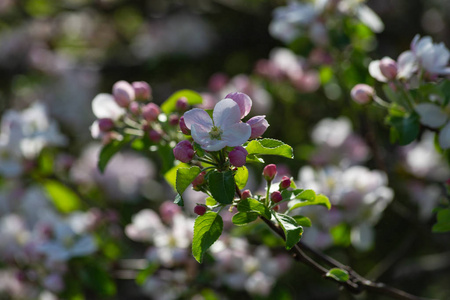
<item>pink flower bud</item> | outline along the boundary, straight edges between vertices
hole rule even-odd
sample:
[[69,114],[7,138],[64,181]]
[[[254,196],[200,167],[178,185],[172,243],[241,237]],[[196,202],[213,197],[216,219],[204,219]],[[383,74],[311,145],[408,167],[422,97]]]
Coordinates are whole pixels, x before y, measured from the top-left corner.
[[172,126],[178,126],[179,124],[179,119],[178,115],[174,114],[173,114],[169,116],[169,124]]
[[271,195],[270,197],[271,199],[274,203],[278,203],[278,202],[282,201],[283,198],[280,191],[274,191]]
[[281,206],[277,205],[272,208],[272,209],[277,212],[279,211],[280,207]]
[[103,118],[98,120],[98,124],[100,131],[105,132],[111,131],[114,127],[114,125],[115,125],[113,120],[109,118]]
[[251,98],[247,95],[243,93],[237,92],[233,92],[235,93],[230,93],[224,97],[231,99],[237,103],[241,112],[241,119],[247,115],[250,111],[252,106],[252,102]]
[[177,100],[176,105],[176,109],[181,112],[183,112],[187,110],[188,108],[188,99],[185,97],[181,97]]
[[176,159],[182,162],[187,163],[191,161],[194,156],[195,152],[194,152],[192,144],[187,140],[183,140],[177,144],[173,150],[173,153]]
[[211,91],[215,93],[218,92],[224,88],[227,83],[228,79],[227,75],[226,75],[222,73],[216,73],[212,75],[209,80],[208,86]]
[[388,57],[384,57],[384,58],[380,60],[379,67],[380,71],[384,77],[385,76],[388,80],[392,80],[396,78],[398,70],[397,65],[397,63],[392,59]]
[[241,146],[236,146],[229,154],[229,159],[231,164],[236,167],[240,167],[244,166],[246,162],[246,158],[248,154],[248,153],[245,148]]
[[193,189],[197,191],[201,190],[200,189],[199,187],[204,184],[205,184],[206,180],[205,179],[206,172],[204,171],[202,171],[192,182]]
[[364,84],[356,84],[351,91],[351,96],[354,101],[360,104],[365,104],[371,101],[373,96],[374,96],[374,90],[371,86]]
[[142,108],[142,112],[143,118],[149,122],[155,121],[157,120],[160,113],[160,109],[159,106],[154,103],[149,103]]
[[131,113],[135,115],[139,115],[140,111],[140,106],[138,102],[133,101],[133,102],[130,103],[129,109]]
[[262,116],[257,116],[253,117],[246,122],[248,124],[251,126],[251,134],[250,139],[253,139],[261,136],[266,131],[269,126],[269,124],[265,118],[265,115],[260,115]]
[[207,210],[208,209],[204,206],[202,205],[198,205],[194,207],[194,213],[196,213],[196,214],[201,216],[205,214]]
[[122,80],[117,82],[113,85],[113,93],[114,99],[119,106],[126,108],[128,107],[131,101],[134,101],[135,97],[135,93],[133,87],[127,82]]
[[175,215],[180,213],[181,212],[181,208],[176,204],[170,201],[166,201],[162,203],[159,209],[160,215],[164,222],[168,223],[172,222],[173,218]]
[[132,86],[134,90],[136,99],[139,100],[149,100],[151,96],[152,90],[150,86],[147,82],[141,81],[137,81],[132,83]]
[[268,181],[272,181],[276,175],[277,173],[277,169],[275,164],[269,164],[264,168],[263,173],[264,178]]
[[156,143],[157,143],[161,140],[162,136],[162,132],[158,130],[152,129],[148,132],[148,137],[149,135],[150,140]]
[[279,186],[280,190],[289,188],[291,184],[291,181],[289,177],[285,176],[283,176]]
[[250,191],[251,190],[244,190],[241,194],[241,199],[244,200],[250,198],[252,195]]
[[182,133],[186,135],[190,135],[191,133],[191,132],[186,125],[184,120],[184,116],[182,116],[181,118],[180,116],[179,123],[180,129]]

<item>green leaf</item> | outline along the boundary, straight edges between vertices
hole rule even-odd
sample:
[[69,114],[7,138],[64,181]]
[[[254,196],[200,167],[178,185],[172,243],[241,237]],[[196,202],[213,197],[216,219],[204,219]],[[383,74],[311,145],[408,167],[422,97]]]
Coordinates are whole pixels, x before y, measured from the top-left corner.
[[254,221],[258,218],[259,214],[258,212],[251,211],[249,212],[239,212],[234,215],[232,219],[233,224],[240,226],[246,225]]
[[160,266],[156,263],[149,263],[149,265],[144,269],[140,271],[137,275],[135,280],[138,285],[143,285],[149,276],[153,275],[158,269],[159,267]]
[[162,168],[161,172],[165,173],[166,172],[170,170],[173,166],[175,161],[175,158],[173,152],[173,148],[168,145],[161,145],[161,144],[157,146],[157,152],[161,159],[162,163]]
[[348,272],[342,269],[336,268],[331,268],[326,274],[327,277],[330,277],[337,281],[342,282],[346,282],[348,279],[349,281],[349,276]]
[[251,154],[249,155],[248,155],[246,159],[246,163],[265,163],[265,161],[260,157],[256,155]]
[[247,199],[242,200],[238,203],[237,208],[239,212],[257,212],[261,215],[268,219],[271,219],[271,214],[269,209],[262,203],[255,199],[251,198],[247,198]]
[[95,263],[86,264],[81,271],[81,279],[85,285],[89,287],[94,290],[97,294],[105,296],[111,296],[116,294],[116,286],[114,282],[111,278],[109,272],[101,266]]
[[196,166],[192,166],[194,167],[186,168],[179,168],[177,169],[176,180],[176,188],[177,192],[181,195],[197,176],[201,173],[201,169]]
[[450,208],[446,208],[448,209],[440,209],[437,214],[437,223],[435,224],[434,225],[432,229],[433,232],[446,232],[450,231]]
[[176,103],[179,98],[183,97],[187,98],[189,106],[190,105],[200,104],[202,103],[202,99],[201,95],[194,91],[185,89],[186,90],[181,90],[176,92],[169,97],[161,106],[161,109],[164,113],[169,114],[174,111],[176,110]]
[[311,220],[307,217],[299,215],[295,215],[297,216],[292,216],[292,217],[297,223],[299,225],[303,227],[311,227],[312,225],[312,224]]
[[315,201],[316,197],[316,193],[312,190],[308,189],[303,191],[295,197],[297,198],[295,199],[301,199],[311,201]]
[[259,139],[251,141],[247,144],[246,149],[249,155],[276,155],[288,158],[293,158],[293,151],[292,147],[278,140],[265,138],[267,139]]
[[68,213],[77,210],[81,208],[81,201],[78,195],[73,191],[69,188],[63,184],[57,181],[52,180],[48,180],[44,182],[44,187],[50,198],[53,203],[58,210],[64,213]]
[[176,186],[177,170],[180,168],[187,168],[191,167],[189,165],[184,163],[180,163],[169,170],[164,174],[164,177],[169,184],[176,190]]
[[128,144],[130,140],[130,136],[125,136],[122,141],[119,141],[115,140],[109,143],[102,148],[99,156],[99,160],[97,166],[102,174],[105,170],[108,163],[112,157],[126,145]]
[[184,205],[184,201],[181,195],[179,194],[177,194],[174,201],[174,204],[176,204],[181,207],[185,206]]
[[295,219],[287,215],[274,212],[274,216],[283,230],[285,234],[286,240],[286,249],[290,249],[296,245],[299,241],[303,232],[303,228],[296,223]]
[[331,204],[329,200],[325,195],[320,194],[316,196],[314,200],[303,200],[299,199],[293,200],[288,203],[289,211],[293,210],[293,209],[305,206],[314,205],[321,205],[327,207],[328,211],[331,207]]
[[241,189],[245,188],[246,185],[248,180],[249,172],[248,174],[248,169],[244,166],[238,168],[234,175],[235,182],[239,189]]
[[211,197],[207,197],[205,201],[205,204],[208,206],[213,206],[217,204],[217,201],[213,198]]
[[233,202],[235,191],[235,182],[234,177],[232,171],[221,172],[215,171],[209,172],[208,180],[208,184],[212,195],[214,199],[218,202],[222,204],[230,204]]
[[192,245],[192,252],[195,259],[200,263],[202,262],[203,256],[206,251],[220,236],[222,232],[223,228],[223,221],[220,215],[216,212],[208,211],[203,215],[196,218],[194,226],[194,233]]
[[412,114],[404,118],[391,116],[389,119],[389,123],[395,128],[399,145],[406,145],[410,143],[415,140],[419,133],[420,129],[420,125],[418,116],[416,114]]

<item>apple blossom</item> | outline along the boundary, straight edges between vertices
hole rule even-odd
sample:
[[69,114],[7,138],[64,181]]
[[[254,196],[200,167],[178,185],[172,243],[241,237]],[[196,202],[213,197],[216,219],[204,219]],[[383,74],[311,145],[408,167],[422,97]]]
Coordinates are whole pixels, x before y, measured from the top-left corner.
[[132,86],[134,90],[135,94],[136,100],[147,100],[151,98],[152,90],[150,86],[147,82],[143,81],[135,81],[137,82],[132,82]]
[[371,86],[364,84],[357,84],[352,88],[351,92],[351,96],[354,101],[361,104],[365,104],[371,101],[371,100],[374,95],[374,90]]
[[251,128],[248,124],[240,122],[241,116],[241,111],[238,104],[233,99],[223,99],[216,104],[213,113],[213,120],[206,111],[197,108],[187,111],[184,115],[184,120],[187,128],[191,130],[192,137],[204,150],[211,151],[217,151],[222,149],[227,146],[232,147],[241,145],[249,139],[251,134]]
[[135,100],[135,91],[131,85],[127,82],[122,80],[117,82],[113,85],[113,93],[114,99],[119,106],[122,107],[127,108],[131,102]]
[[291,183],[291,179],[287,176],[283,176],[281,181],[279,185],[280,190],[282,189],[286,189],[290,187]]
[[251,118],[246,122],[251,128],[251,132],[250,139],[254,139],[263,135],[264,133],[270,125],[269,124],[265,118],[265,114],[260,116],[256,116]]
[[173,150],[173,153],[176,159],[182,162],[187,163],[191,161],[194,156],[195,153],[191,143],[187,140],[184,140],[177,144]]
[[263,174],[264,178],[268,181],[272,181],[275,177],[277,173],[277,169],[275,164],[270,164],[264,167]]
[[197,215],[201,215],[200,216],[205,214],[207,210],[207,208],[205,206],[201,205],[197,205],[196,207],[195,205],[194,211]]
[[241,119],[246,116],[250,112],[252,105],[252,101],[249,96],[243,93],[237,92],[233,92],[225,96],[226,99],[231,99],[236,102],[239,106],[239,107],[241,114]]
[[149,103],[143,107],[142,110],[142,114],[145,120],[149,122],[152,122],[157,120],[160,113],[160,109],[159,106],[154,103]]
[[188,106],[188,99],[185,97],[180,97],[176,102],[176,109],[181,112],[183,112],[187,110]]
[[241,194],[241,199],[244,200],[251,197],[252,195],[250,190],[244,190]]
[[236,146],[229,154],[229,159],[231,164],[236,167],[241,167],[245,165],[247,154],[248,156],[248,153],[245,148],[244,148],[241,146]]
[[274,193],[273,191],[270,197],[271,199],[274,203],[277,203],[281,201],[282,201],[283,198],[280,191],[274,191]]
[[186,125],[184,118],[184,116],[181,116],[179,120],[179,126],[182,133],[186,135],[191,135],[191,131]]

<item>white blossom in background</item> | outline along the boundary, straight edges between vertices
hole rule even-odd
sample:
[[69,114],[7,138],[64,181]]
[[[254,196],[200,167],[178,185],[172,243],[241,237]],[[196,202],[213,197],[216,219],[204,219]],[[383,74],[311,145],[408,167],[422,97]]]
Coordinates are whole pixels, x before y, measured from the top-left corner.
[[311,159],[311,163],[319,165],[325,165],[330,163],[334,163],[343,166],[347,166],[366,161],[369,157],[370,151],[367,145],[362,138],[354,133],[353,132],[351,123],[349,119],[345,117],[340,117],[336,119],[326,118],[318,122],[311,132],[311,137],[314,144],[318,147]]
[[[304,237],[305,242],[311,243],[318,247],[325,247],[331,246],[332,238],[326,236],[331,228],[341,223],[345,223],[351,226],[351,237],[352,245],[358,249],[363,250],[367,250],[373,245],[373,227],[379,220],[384,210],[393,198],[393,191],[387,185],[387,177],[383,172],[376,170],[370,170],[362,166],[354,166],[347,168],[342,168],[330,166],[317,170],[305,165],[299,172],[297,187],[311,189],[328,196],[332,205],[332,210],[328,212],[320,207],[314,208],[305,207],[300,209],[302,214],[311,218],[315,228],[311,230],[314,234],[309,234],[310,228],[306,229],[307,232]],[[316,231],[320,228],[322,232]]]
[[155,198],[162,197],[159,184],[153,180],[156,172],[152,161],[137,154],[128,152],[118,153],[112,158],[103,174],[99,171],[97,166],[100,149],[100,144],[91,144],[86,147],[79,158],[74,164],[71,170],[71,178],[79,184],[85,185],[89,187],[100,187],[106,194],[109,200],[124,202],[131,202],[136,201],[143,192],[144,187],[151,184],[153,188],[151,196]]

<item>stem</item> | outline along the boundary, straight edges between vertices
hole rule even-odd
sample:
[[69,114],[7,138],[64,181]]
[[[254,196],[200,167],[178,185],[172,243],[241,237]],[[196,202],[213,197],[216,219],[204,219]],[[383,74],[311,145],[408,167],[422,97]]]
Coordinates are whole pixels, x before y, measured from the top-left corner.
[[[358,294],[363,291],[367,291],[388,296],[394,299],[407,300],[425,300],[425,298],[418,297],[410,294],[403,291],[386,285],[382,283],[373,282],[365,278],[354,271],[353,271],[351,267],[347,266],[324,254],[315,250],[304,244],[299,242],[291,250],[295,259],[306,264],[312,268],[326,279],[334,281],[344,287],[353,294]],[[346,270],[349,274],[350,278],[345,282],[341,282],[326,276],[328,269],[318,263],[304,252],[302,248],[307,250],[315,256],[330,266]],[[260,218],[276,233],[284,240],[285,240],[284,232],[276,225],[269,220],[261,216]]]
[[205,159],[199,158],[198,158],[195,160],[202,162],[212,165],[216,166],[216,167],[219,165],[211,161]]
[[267,189],[266,193],[265,206],[267,207],[269,206],[270,198],[270,193],[271,181],[267,181]]

